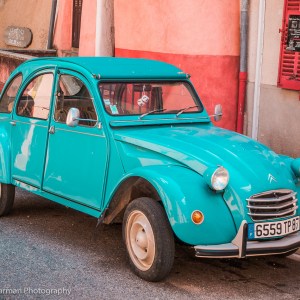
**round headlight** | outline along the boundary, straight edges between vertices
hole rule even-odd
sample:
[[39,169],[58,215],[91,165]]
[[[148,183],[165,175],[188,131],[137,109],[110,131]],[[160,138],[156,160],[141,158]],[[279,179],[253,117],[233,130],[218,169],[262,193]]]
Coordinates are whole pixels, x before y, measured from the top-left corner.
[[215,170],[211,177],[211,186],[214,190],[219,191],[221,191],[225,189],[228,184],[229,180],[229,174],[227,170],[223,167],[220,167]]
[[206,181],[210,187],[216,191],[221,191],[225,189],[229,181],[229,174],[227,170],[223,167],[218,167],[218,168],[212,171],[213,170],[208,170],[205,175],[207,175],[205,177]]

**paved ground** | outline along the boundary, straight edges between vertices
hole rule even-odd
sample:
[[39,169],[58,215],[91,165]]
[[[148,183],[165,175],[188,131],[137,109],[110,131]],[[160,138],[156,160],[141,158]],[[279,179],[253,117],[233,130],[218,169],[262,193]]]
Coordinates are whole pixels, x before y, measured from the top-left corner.
[[[187,256],[183,248],[178,247],[174,266],[171,275],[162,283],[148,283],[133,275],[128,268],[124,249],[121,239],[121,225],[105,226],[95,229],[96,221],[92,218],[19,190],[18,189],[14,211],[11,215],[0,219],[0,293],[0,299],[58,299],[57,295],[53,294],[47,297],[44,293],[55,292],[59,289],[69,289],[70,295],[65,292],[58,298],[69,299],[226,299],[300,299],[300,256],[296,255],[286,259],[272,257],[264,258],[254,258],[241,261],[237,260],[197,260]],[[25,294],[7,295],[9,289],[15,289],[16,294],[20,288]]]

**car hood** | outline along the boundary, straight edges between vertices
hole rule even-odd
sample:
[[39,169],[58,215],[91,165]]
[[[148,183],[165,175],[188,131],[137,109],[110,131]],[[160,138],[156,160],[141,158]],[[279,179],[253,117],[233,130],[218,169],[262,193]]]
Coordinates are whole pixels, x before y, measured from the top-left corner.
[[207,124],[197,124],[199,125],[171,126],[152,127],[152,126],[134,129],[134,128],[115,133],[115,139],[124,143],[132,144],[168,157],[186,166],[202,175],[210,167],[224,166],[230,172],[230,183],[246,189],[250,189],[254,193],[253,186],[257,192],[280,188],[291,188],[295,185],[289,161],[282,156],[278,155],[265,146],[245,136]]

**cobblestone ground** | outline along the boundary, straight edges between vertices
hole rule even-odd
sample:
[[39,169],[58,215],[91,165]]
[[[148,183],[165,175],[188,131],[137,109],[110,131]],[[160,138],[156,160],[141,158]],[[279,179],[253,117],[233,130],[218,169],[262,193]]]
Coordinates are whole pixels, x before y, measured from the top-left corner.
[[[255,258],[243,260],[198,260],[187,255],[184,248],[178,246],[173,270],[170,275],[165,281],[158,283],[149,283],[140,279],[130,272],[126,259],[125,251],[121,238],[121,225],[95,227],[96,223],[95,219],[25,192],[18,190],[14,209],[11,215],[0,219],[0,299],[144,299],[286,299],[300,299],[300,256],[296,254],[286,259],[277,257]],[[9,294],[7,289],[15,289],[16,295]],[[58,297],[55,293],[59,292],[63,293]]]

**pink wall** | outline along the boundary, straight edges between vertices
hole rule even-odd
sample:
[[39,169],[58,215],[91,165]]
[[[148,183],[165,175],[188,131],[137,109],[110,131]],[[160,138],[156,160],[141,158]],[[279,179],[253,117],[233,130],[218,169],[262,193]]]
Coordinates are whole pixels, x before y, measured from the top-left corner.
[[163,0],[159,1],[151,0],[135,1],[119,0],[115,0],[115,21],[116,47],[134,50],[151,51],[166,53],[186,54],[227,55],[239,55],[239,0],[190,0],[186,1],[178,0]]
[[[63,51],[68,51],[72,50],[72,32],[73,4],[73,0],[60,0],[58,7],[58,12],[55,29],[54,40],[54,45],[58,50],[58,55],[61,56]],[[79,51],[78,55],[83,56],[95,56],[95,41],[96,19],[96,0],[89,0],[87,1],[83,1],[81,20],[81,27],[80,36]]]
[[[210,114],[217,103],[223,104],[224,112],[224,118],[219,124],[224,127],[235,130],[236,126],[237,109],[239,62],[239,0],[190,0],[186,1],[178,0],[137,0],[133,1],[123,0],[114,0],[115,36],[116,56],[141,57],[157,59],[174,64],[192,75],[192,80]],[[84,56],[95,56],[96,4],[96,0],[83,1],[79,55]],[[60,50],[71,50],[72,20],[72,0],[60,0],[54,43]]]
[[234,130],[236,128],[238,80],[239,68],[239,0],[190,0],[186,1],[178,0],[147,0],[139,1],[115,0],[115,32],[116,56],[129,57],[140,57],[156,59],[174,64],[192,75],[191,79],[210,114],[213,113],[214,104],[220,103],[224,106],[224,117],[218,125]]
[[81,22],[80,43],[79,48],[79,55],[82,56],[94,56],[95,54],[95,45],[96,23],[96,0],[89,0],[87,1],[83,1],[82,13]]
[[54,41],[53,43],[56,49],[59,49],[58,54],[60,57],[61,53],[60,50],[71,50],[72,46],[72,23],[73,5],[73,1],[71,0],[64,0],[58,2],[58,13],[55,28],[54,37]]

